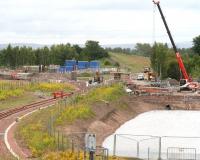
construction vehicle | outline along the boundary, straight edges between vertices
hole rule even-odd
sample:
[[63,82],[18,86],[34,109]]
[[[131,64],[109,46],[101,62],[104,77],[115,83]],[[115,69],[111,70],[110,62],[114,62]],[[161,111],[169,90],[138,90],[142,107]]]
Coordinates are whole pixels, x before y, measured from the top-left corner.
[[164,24],[168,34],[170,40],[173,47],[174,51],[176,55],[176,58],[178,62],[179,67],[181,71],[183,78],[183,80],[181,77],[180,82],[180,91],[183,90],[193,90],[193,91],[198,89],[198,84],[197,82],[193,82],[191,76],[190,78],[185,68],[183,61],[179,52],[178,51],[172,36],[166,21],[161,8],[160,5],[160,1],[158,0],[153,0],[153,2],[156,6],[157,4],[158,9]]
[[153,72],[152,72],[150,67],[144,67],[144,72],[143,70],[144,74],[144,80],[151,81],[156,81],[156,74]]
[[102,77],[98,71],[94,74],[96,75],[93,77],[93,81],[91,78],[88,82],[88,84],[92,85],[93,83],[93,85],[102,83],[103,81],[103,75]]
[[96,75],[94,77],[94,82],[101,83],[103,82],[103,77],[99,75],[101,74],[98,72],[96,72]]

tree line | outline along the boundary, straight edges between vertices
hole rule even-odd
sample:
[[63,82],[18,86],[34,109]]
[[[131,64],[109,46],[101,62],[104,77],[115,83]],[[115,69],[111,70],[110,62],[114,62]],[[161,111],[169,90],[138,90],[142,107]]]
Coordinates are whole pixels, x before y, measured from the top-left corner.
[[[131,54],[149,57],[151,62],[151,66],[153,69],[161,79],[167,78],[168,77],[178,79],[182,76],[181,75],[180,70],[177,62],[175,54],[172,48],[171,48],[165,43],[166,44],[160,43],[155,43],[152,45],[148,43],[137,43],[133,49],[127,48],[119,48],[121,47],[113,48],[106,48],[107,51],[117,53]],[[198,36],[193,39],[193,47],[189,48],[180,48],[178,49],[181,54],[183,60],[186,68],[190,76],[196,77],[200,77],[200,36]]]
[[[178,80],[183,77],[182,76],[176,57],[176,56],[172,48],[169,48],[167,44],[157,43],[155,43],[152,47],[152,51],[150,55],[151,66],[153,69],[161,79],[167,78],[168,77],[173,78]],[[179,49],[179,51],[182,57],[184,64],[189,75],[195,78],[200,78],[200,36],[198,36],[193,39],[193,46],[194,47],[185,49],[186,48]]]
[[150,44],[148,43],[136,43],[136,44],[133,49],[127,48],[115,47],[117,48],[107,48],[105,49],[109,52],[120,53],[131,54],[143,56],[148,57],[150,57],[151,51],[152,53],[152,48]]
[[41,48],[34,49],[31,47],[25,47],[27,46],[19,47],[13,47],[9,44],[5,49],[0,50],[0,66],[4,66],[14,68],[21,66],[28,65],[48,65],[52,64],[59,65],[63,65],[66,59],[86,60],[89,61],[103,58],[109,56],[107,51],[99,45],[99,42],[95,41],[88,41],[85,43],[85,47],[81,47],[78,45],[65,44],[53,45],[49,47],[45,46]]

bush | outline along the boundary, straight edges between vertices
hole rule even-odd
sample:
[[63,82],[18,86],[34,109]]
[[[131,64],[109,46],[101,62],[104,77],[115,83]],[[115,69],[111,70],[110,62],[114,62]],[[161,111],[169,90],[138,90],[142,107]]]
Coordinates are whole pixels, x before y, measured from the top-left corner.
[[52,92],[60,90],[68,91],[72,91],[75,90],[75,86],[72,85],[67,83],[39,83],[37,84],[32,86],[32,90],[37,90],[45,92]]
[[63,124],[63,122],[73,123],[76,119],[86,119],[92,117],[93,115],[94,114],[89,106],[83,104],[83,105],[78,104],[80,105],[71,106],[67,107],[61,114],[56,121],[57,126],[58,125]]
[[5,100],[11,97],[18,97],[24,94],[25,91],[22,89],[16,89],[12,90],[1,90],[0,93],[0,100]]
[[27,146],[31,151],[33,156],[36,157],[40,156],[49,150],[54,148],[56,147],[54,141],[55,143],[55,141],[54,137],[52,137],[45,132],[43,128],[41,123],[39,122],[35,124],[29,124],[21,128],[21,130],[19,132],[19,136],[22,137],[23,137],[23,141],[25,141],[27,145]]
[[104,65],[106,66],[110,66],[111,64],[111,62],[107,60],[105,60]]

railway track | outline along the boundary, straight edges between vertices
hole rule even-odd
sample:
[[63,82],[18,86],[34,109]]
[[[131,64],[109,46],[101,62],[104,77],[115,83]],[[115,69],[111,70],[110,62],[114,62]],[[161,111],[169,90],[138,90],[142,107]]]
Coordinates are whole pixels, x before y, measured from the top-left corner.
[[15,108],[0,112],[0,120],[10,116],[16,113],[27,110],[29,109],[38,107],[49,104],[54,104],[52,103],[56,101],[56,99],[52,98],[44,100],[37,102],[33,103],[19,107]]

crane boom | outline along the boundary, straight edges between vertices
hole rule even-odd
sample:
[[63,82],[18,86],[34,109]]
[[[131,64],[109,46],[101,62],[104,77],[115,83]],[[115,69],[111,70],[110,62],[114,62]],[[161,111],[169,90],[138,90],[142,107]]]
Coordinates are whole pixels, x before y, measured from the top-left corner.
[[156,4],[160,13],[162,19],[168,34],[170,40],[173,47],[174,51],[175,52],[177,61],[178,61],[179,67],[182,73],[184,78],[186,81],[190,81],[189,77],[184,65],[183,61],[179,52],[178,51],[172,36],[167,23],[162,11],[161,7],[160,6],[160,1],[158,0],[153,0],[154,4]]

